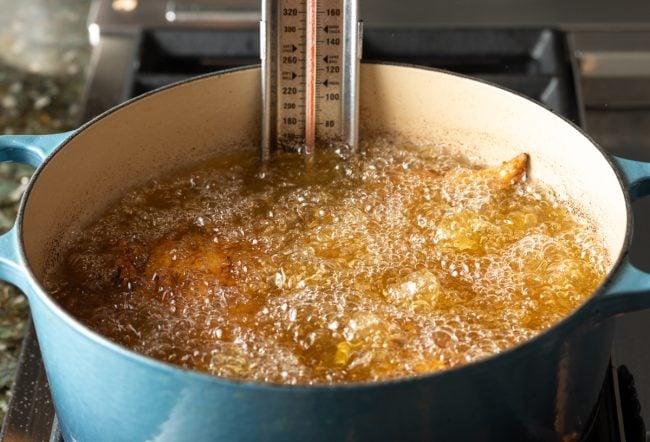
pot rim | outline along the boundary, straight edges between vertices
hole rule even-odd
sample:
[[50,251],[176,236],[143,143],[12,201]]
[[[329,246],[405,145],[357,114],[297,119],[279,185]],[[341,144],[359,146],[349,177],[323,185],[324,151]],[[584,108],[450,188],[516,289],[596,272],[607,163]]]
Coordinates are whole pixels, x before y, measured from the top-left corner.
[[[633,222],[631,200],[620,171],[605,150],[577,125],[565,117],[555,113],[547,107],[533,99],[518,92],[482,79],[437,68],[394,62],[365,62],[363,64],[384,65],[435,72],[439,74],[448,75],[479,83],[488,87],[492,87],[526,100],[544,109],[552,114],[588,140],[613,170],[617,178],[625,201],[626,213],[625,240],[609,271],[603,280],[587,299],[575,309],[548,328],[525,340],[502,351],[468,363],[441,370],[408,376],[375,381],[363,381],[329,384],[325,383],[309,384],[285,384],[246,379],[236,379],[214,376],[207,373],[185,368],[141,354],[114,342],[84,325],[55,301],[34,275],[27,259],[23,245],[23,218],[27,201],[41,173],[56,154],[67,146],[69,142],[86,129],[125,107],[158,93],[193,82],[203,81],[213,77],[235,74],[246,71],[259,69],[261,65],[254,65],[239,67],[189,78],[145,93],[119,104],[96,116],[76,129],[61,145],[57,146],[39,167],[35,171],[21,199],[15,223],[19,245],[18,249],[24,272],[28,274],[32,292],[51,310],[77,332],[99,345],[135,363],[142,364],[171,376],[189,376],[188,380],[221,384],[224,387],[259,389],[288,392],[313,391],[353,390],[388,387],[399,384],[424,381],[444,376],[464,376],[493,364],[498,364],[501,357],[523,357],[534,348],[535,344],[540,343],[556,332],[572,326],[572,321],[577,321],[579,316],[589,315],[600,321],[594,314],[602,294],[609,285],[620,268],[630,246]],[[581,323],[588,319],[583,317]]]

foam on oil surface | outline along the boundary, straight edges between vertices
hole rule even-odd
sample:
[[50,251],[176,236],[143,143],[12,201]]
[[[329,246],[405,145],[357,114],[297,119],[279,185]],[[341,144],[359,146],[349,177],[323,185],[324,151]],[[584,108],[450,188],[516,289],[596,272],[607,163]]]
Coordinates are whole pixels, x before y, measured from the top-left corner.
[[220,376],[286,383],[327,383],[383,379],[442,369],[480,359],[530,338],[572,311],[595,289],[605,275],[607,261],[601,240],[586,220],[576,216],[549,191],[525,182],[502,188],[490,173],[477,173],[465,159],[452,158],[429,146],[396,145],[379,140],[366,144],[363,155],[351,156],[341,151],[320,151],[311,161],[288,153],[267,166],[236,153],[182,174],[153,183],[131,194],[68,245],[62,264],[48,273],[46,285],[62,305],[85,324],[119,343],[150,356]]

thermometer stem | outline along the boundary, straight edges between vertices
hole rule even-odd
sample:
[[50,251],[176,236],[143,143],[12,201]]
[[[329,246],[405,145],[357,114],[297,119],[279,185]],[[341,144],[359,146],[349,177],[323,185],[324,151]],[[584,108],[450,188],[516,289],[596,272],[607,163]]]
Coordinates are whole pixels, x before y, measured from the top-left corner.
[[309,154],[314,152],[316,141],[316,77],[317,35],[317,0],[306,0],[306,12],[307,16],[306,25],[306,35],[305,74],[306,78],[305,93],[306,91],[305,102],[306,111],[305,120],[305,144],[304,153]]

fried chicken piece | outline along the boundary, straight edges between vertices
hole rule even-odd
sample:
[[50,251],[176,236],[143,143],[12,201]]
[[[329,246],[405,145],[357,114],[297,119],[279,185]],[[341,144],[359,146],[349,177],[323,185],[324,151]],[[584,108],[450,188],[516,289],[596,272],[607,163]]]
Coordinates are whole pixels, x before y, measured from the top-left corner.
[[152,245],[148,261],[143,273],[147,281],[146,293],[166,303],[172,301],[178,307],[184,304],[201,300],[217,299],[223,307],[228,306],[229,311],[250,311],[248,295],[259,290],[265,293],[266,274],[258,272],[260,268],[268,267],[269,263],[263,264],[268,258],[258,247],[243,239],[234,241],[221,239],[215,242],[213,235],[190,231],[160,240]]
[[159,281],[164,285],[170,285],[186,283],[193,279],[197,280],[202,279],[218,283],[223,286],[230,286],[234,285],[233,266],[234,256],[240,254],[232,244],[217,244],[207,235],[196,233],[189,233],[176,238],[163,239],[153,246],[145,269],[145,275],[153,280]]
[[122,239],[112,248],[111,253],[117,256],[115,260],[115,281],[118,286],[131,288],[135,286],[141,276],[148,257],[148,251],[144,244],[138,241]]
[[154,298],[158,301],[169,306],[171,311],[183,314],[185,307],[196,308],[200,305],[210,305],[216,308],[227,308],[229,312],[248,314],[254,307],[251,303],[246,291],[236,286],[252,284],[264,292],[265,275],[257,272],[267,257],[247,240],[215,240],[215,236],[205,231],[185,230],[175,232],[163,238],[144,244],[129,240],[121,241],[111,249],[114,266],[112,283],[150,299]]
[[474,178],[485,179],[491,187],[501,190],[504,190],[525,179],[528,167],[529,156],[525,153],[522,153],[508,161],[503,162],[500,166],[476,170],[467,170],[463,173]]
[[529,159],[529,155],[525,153],[522,153],[510,160],[502,163],[500,167],[482,170],[484,174],[495,175],[495,182],[499,183],[502,187],[511,187],[512,185],[525,179],[528,168]]
[[523,153],[497,167],[481,169],[460,169],[452,170],[443,177],[443,197],[452,210],[448,211],[438,220],[435,235],[435,241],[442,247],[449,247],[456,250],[471,251],[484,251],[485,245],[489,243],[486,238],[502,237],[500,225],[489,222],[483,217],[483,212],[503,205],[503,202],[511,198],[515,185],[525,179],[528,167],[529,156]]
[[[490,199],[497,196],[503,191],[507,191],[515,185],[525,179],[528,168],[529,154],[522,153],[496,167],[477,169],[454,169],[443,176],[443,187],[447,200],[454,205],[457,201],[470,202],[488,202],[482,200],[486,198]],[[484,198],[478,197],[482,194]]]

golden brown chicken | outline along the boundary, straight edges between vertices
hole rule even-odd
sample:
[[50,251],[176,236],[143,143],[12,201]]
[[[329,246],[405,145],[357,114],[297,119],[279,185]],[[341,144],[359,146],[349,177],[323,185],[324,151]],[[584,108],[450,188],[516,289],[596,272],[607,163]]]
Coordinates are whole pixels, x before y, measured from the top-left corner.
[[528,167],[529,157],[527,153],[522,153],[508,161],[503,162],[500,166],[480,169],[470,169],[464,168],[455,170],[445,175],[445,180],[450,180],[463,182],[468,185],[477,184],[485,184],[493,190],[505,190],[512,187],[515,184],[525,179]]
[[482,173],[487,176],[495,176],[495,182],[502,186],[511,187],[512,185],[525,179],[527,174],[529,159],[529,155],[525,153],[522,153],[510,160],[502,163],[501,166],[494,168],[490,168],[482,170]]
[[181,291],[198,295],[204,294],[208,285],[203,281],[209,281],[209,285],[213,287],[216,285],[226,287],[234,285],[237,264],[241,265],[241,260],[253,253],[243,242],[236,245],[215,243],[211,236],[196,232],[184,232],[161,239],[145,246],[135,241],[122,240],[112,249],[115,255],[116,281],[119,286],[130,289],[152,284],[158,288],[157,292],[164,296],[166,292]]
[[507,239],[503,231],[508,221],[504,219],[505,224],[491,222],[484,217],[485,210],[507,206],[503,203],[511,199],[515,185],[525,180],[528,167],[528,155],[523,153],[496,167],[480,169],[456,169],[444,175],[441,188],[444,201],[448,204],[448,208],[437,222],[434,238],[435,243],[443,248],[451,248],[455,250],[482,254],[493,247],[495,241],[500,244]]
[[233,246],[228,244],[217,244],[207,235],[193,232],[184,234],[177,238],[170,238],[161,240],[153,246],[146,264],[145,275],[153,280],[160,281],[164,283],[177,283],[200,276],[209,276],[224,286],[230,286],[234,284],[233,275],[233,255],[240,255],[241,250],[235,250]]

